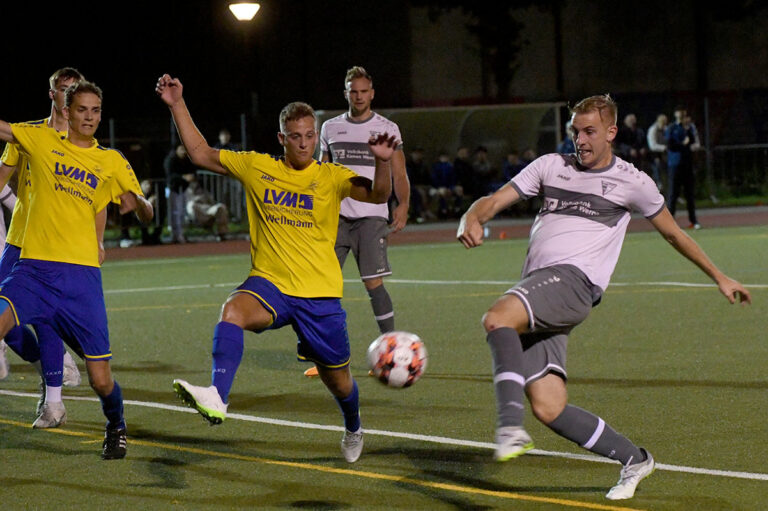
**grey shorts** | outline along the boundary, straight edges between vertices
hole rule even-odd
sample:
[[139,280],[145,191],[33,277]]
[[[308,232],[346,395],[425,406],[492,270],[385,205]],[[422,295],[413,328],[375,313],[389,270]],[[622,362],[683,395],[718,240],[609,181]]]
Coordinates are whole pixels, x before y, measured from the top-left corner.
[[528,315],[530,332],[556,332],[568,334],[571,329],[586,319],[592,307],[599,301],[601,294],[600,288],[591,283],[584,273],[573,265],[558,265],[536,270],[532,272],[505,293],[518,297],[524,305]]
[[379,217],[367,217],[352,219],[340,216],[335,251],[341,267],[343,266],[350,249],[356,259],[361,279],[364,280],[387,276],[392,274],[387,257],[387,237],[389,230],[386,219]]
[[568,335],[572,329],[587,317],[592,307],[598,303],[602,292],[600,288],[591,283],[583,272],[571,265],[558,265],[533,271],[512,288],[505,293],[517,296],[525,306],[529,320],[529,332],[520,336],[524,351],[524,374],[526,385],[553,371],[566,379],[567,375],[565,367]]
[[521,335],[521,341],[523,345],[523,374],[526,386],[550,373],[558,374],[565,380],[567,379],[566,366],[566,360],[568,336],[562,333],[531,333]]

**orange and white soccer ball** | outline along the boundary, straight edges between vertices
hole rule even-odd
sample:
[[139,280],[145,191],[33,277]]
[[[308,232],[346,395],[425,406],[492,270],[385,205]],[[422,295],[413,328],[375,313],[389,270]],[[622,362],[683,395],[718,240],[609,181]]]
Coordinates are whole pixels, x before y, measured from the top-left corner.
[[395,331],[383,334],[373,341],[368,349],[367,356],[369,366],[375,376],[383,383],[391,387],[400,388],[411,386],[421,377],[427,365],[427,351],[423,342],[416,334],[400,331]]

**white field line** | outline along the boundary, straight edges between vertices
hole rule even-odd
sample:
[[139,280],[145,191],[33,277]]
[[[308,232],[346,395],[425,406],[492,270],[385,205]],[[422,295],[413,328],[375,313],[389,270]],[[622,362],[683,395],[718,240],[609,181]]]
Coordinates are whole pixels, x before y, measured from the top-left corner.
[[[419,441],[439,444],[490,449],[496,448],[493,443],[459,439],[437,436],[371,429],[365,429],[365,434]],[[661,470],[702,475],[764,481],[768,481],[768,473],[757,473],[711,469],[657,463],[656,468]],[[277,426],[340,432],[344,430],[343,426],[326,425],[285,420],[234,413],[227,413],[227,419],[268,424]],[[529,454],[580,460],[600,463],[619,464],[616,461],[594,455],[580,454],[534,449]],[[193,414],[198,412],[187,407],[160,403],[129,400],[125,400],[123,404]],[[0,395],[23,397],[39,398],[39,393],[34,393],[0,390]],[[98,398],[94,397],[68,396],[63,399],[74,401],[84,401],[99,402]]]
[[[109,289],[104,291],[105,295],[150,292],[172,291],[213,288],[224,288],[233,289],[243,282],[233,282],[231,283],[197,284],[117,289]],[[387,283],[396,284],[419,285],[479,285],[512,286],[517,281],[491,280],[430,280],[396,279],[387,278]],[[672,281],[649,281],[647,282],[614,282],[609,285],[613,287],[651,287],[655,286],[668,287],[711,288],[718,287],[714,284],[706,283],[696,283]],[[768,288],[768,284],[744,284],[749,289],[761,289]],[[344,283],[357,283],[360,279],[344,279]]]

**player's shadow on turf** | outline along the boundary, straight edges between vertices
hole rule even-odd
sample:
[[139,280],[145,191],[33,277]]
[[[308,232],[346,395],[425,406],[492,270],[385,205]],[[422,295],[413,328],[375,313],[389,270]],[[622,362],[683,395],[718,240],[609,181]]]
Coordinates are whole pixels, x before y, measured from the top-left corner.
[[[239,440],[234,438],[219,426],[212,427],[200,416],[200,421],[194,421],[199,427],[193,429],[188,424],[181,427],[186,433],[185,435],[175,435],[139,428],[128,427],[128,441],[130,446],[131,439],[163,443],[175,445],[185,445],[204,446],[212,448],[217,447],[225,447],[222,451],[227,452],[234,446],[239,449],[246,448],[259,448],[270,443],[264,440],[256,440],[252,437],[244,438]],[[222,430],[221,438],[214,437],[216,430]],[[194,415],[189,419],[198,419]]]
[[175,364],[159,363],[156,361],[141,361],[125,365],[121,364],[111,364],[112,371],[118,373],[123,372],[171,374],[175,375],[182,374],[196,374],[200,372],[189,367]]
[[[537,463],[537,457],[528,456],[503,464],[493,461],[488,450],[425,448],[407,448],[401,449],[391,448],[378,450],[370,454],[383,455],[392,454],[405,455],[408,459],[418,470],[419,478],[441,482],[448,481],[474,488],[491,491],[523,493],[587,493],[604,492],[607,488],[603,486],[557,486],[509,485],[492,482],[488,480],[464,475],[468,472],[481,473],[513,464],[521,465],[521,470],[529,463]],[[446,466],[453,466],[456,470],[449,470]]]

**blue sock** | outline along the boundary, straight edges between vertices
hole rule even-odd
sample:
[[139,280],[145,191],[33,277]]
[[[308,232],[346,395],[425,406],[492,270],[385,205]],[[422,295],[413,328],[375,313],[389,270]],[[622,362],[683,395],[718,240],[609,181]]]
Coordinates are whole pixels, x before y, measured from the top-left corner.
[[351,393],[347,397],[343,398],[335,397],[344,417],[345,428],[349,431],[354,432],[361,428],[361,422],[359,412],[359,395],[356,380],[353,379],[353,388]]
[[212,367],[212,383],[217,389],[223,402],[227,403],[230,390],[232,386],[237,369],[242,359],[244,348],[244,332],[242,328],[231,323],[222,321],[217,324],[214,331],[212,354],[213,358]]
[[24,326],[18,326],[13,328],[6,334],[5,339],[6,344],[18,355],[24,360],[31,363],[37,362],[40,358],[40,351],[35,334],[28,328]]
[[123,414],[123,401],[121,388],[118,383],[114,380],[114,387],[112,392],[106,397],[99,396],[104,414],[107,419],[107,429],[121,429],[126,427]]
[[52,328],[46,325],[35,325],[38,334],[40,358],[44,378],[47,386],[54,387],[61,387],[63,380],[63,368],[64,344]]

